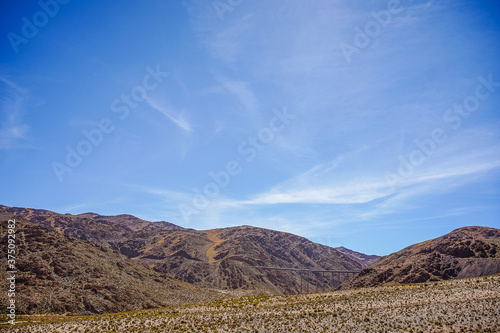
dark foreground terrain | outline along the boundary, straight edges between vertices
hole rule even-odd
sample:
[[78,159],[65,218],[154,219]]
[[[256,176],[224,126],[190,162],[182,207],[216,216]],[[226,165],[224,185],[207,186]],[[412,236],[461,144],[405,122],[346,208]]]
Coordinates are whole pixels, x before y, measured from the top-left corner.
[[95,315],[83,317],[46,316],[24,316],[20,318],[22,322],[13,327],[4,324],[0,326],[0,331],[21,332],[215,332],[429,332],[498,332],[500,328],[500,275],[467,279],[458,279],[428,283],[345,290],[326,293],[301,295],[249,296],[220,300],[197,304],[103,315]]

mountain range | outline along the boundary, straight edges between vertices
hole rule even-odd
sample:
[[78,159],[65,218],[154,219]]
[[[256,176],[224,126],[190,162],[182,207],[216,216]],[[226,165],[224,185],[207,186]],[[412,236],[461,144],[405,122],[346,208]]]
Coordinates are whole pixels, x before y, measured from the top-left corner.
[[[40,209],[9,207],[0,205],[0,222],[16,219],[19,255],[16,263],[18,272],[17,283],[22,311],[29,313],[64,312],[79,313],[113,312],[196,302],[229,296],[255,294],[288,294],[309,291],[321,291],[346,288],[432,281],[487,275],[500,272],[500,233],[498,229],[483,227],[469,227],[458,229],[444,236],[408,247],[400,251],[384,257],[363,254],[343,247],[332,248],[289,233],[249,226],[243,226],[206,230],[187,229],[165,221],[151,222],[126,214],[111,216],[88,213],[76,215],[62,214]],[[7,223],[2,223],[1,251],[6,252]],[[328,274],[328,271],[360,272],[352,280],[353,274]],[[0,272],[0,287],[6,287],[5,272]],[[5,295],[0,295],[0,307],[7,300]]]
[[[15,219],[23,241],[19,246],[18,270],[20,274],[18,281],[19,288],[26,297],[26,312],[58,311],[85,312],[114,311],[165,305],[165,302],[175,299],[174,303],[181,303],[221,296],[221,290],[225,295],[242,294],[287,294],[307,290],[333,290],[349,277],[345,275],[337,279],[319,273],[261,269],[260,266],[322,271],[327,270],[360,271],[364,266],[351,256],[324,245],[311,242],[305,238],[288,233],[248,226],[244,226],[207,230],[186,229],[168,222],[149,222],[130,215],[105,216],[93,213],[86,213],[78,215],[60,214],[46,210],[0,206],[0,220]],[[141,290],[134,286],[150,285],[147,302],[142,302]],[[168,285],[170,290],[178,290],[180,295],[166,296],[165,292],[157,292],[163,285]],[[123,287],[130,295],[119,300],[115,296],[122,293]],[[89,267],[90,263],[100,268],[94,271]],[[6,239],[2,239],[2,247],[7,245]],[[118,286],[114,285],[116,281],[122,281]],[[188,292],[182,292],[189,286]]]

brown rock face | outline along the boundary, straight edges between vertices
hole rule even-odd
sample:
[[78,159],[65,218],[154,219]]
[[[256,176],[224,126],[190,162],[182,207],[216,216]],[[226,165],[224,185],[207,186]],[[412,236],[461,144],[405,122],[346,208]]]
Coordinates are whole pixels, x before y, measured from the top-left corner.
[[[310,269],[319,270],[359,270],[363,267],[354,260],[330,247],[314,243],[302,237],[287,233],[247,226],[200,231],[162,232],[147,249],[142,250],[142,254],[137,258],[154,266],[156,270],[170,274],[175,278],[202,286],[212,288],[244,290],[253,293],[291,293],[300,291],[301,275],[293,272],[258,270],[255,266]],[[339,285],[338,281],[318,273],[302,273],[303,283],[309,284],[310,290],[323,289],[333,289]]]
[[167,222],[149,222],[129,215],[103,216],[93,213],[87,213],[78,215],[60,214],[44,210],[0,206],[0,217],[6,219],[15,217],[40,226],[54,230],[62,234],[87,241],[109,250],[118,252],[147,266],[151,269],[173,278],[207,288],[221,289],[253,294],[274,293],[293,293],[302,290],[330,290],[337,287],[350,276],[344,276],[334,279],[331,275],[318,273],[262,270],[254,266],[258,266],[323,270],[347,270],[360,271],[363,266],[351,257],[330,247],[314,243],[302,237],[287,233],[246,226],[201,231],[179,227]]
[[[80,313],[115,312],[197,302],[219,297],[219,293],[209,292],[166,276],[103,246],[72,238],[17,218],[15,231],[17,252],[15,267],[17,271],[16,278],[16,301],[18,313],[37,313],[60,312]],[[7,220],[2,218],[0,228],[0,252],[7,253]],[[2,290],[8,290],[5,270],[0,270],[0,278]],[[6,292],[0,295],[0,307],[5,309],[7,305]]]
[[441,237],[421,243],[410,246],[400,251],[384,257],[365,269],[343,287],[343,288],[381,285],[393,283],[410,283],[443,280],[454,278],[461,278],[476,277],[500,273],[500,230],[493,228],[473,226],[461,228]]

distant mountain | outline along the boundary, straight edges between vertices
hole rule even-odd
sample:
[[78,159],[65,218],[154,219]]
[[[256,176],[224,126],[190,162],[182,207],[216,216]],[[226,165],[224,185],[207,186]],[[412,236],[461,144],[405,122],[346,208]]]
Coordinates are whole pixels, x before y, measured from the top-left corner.
[[44,210],[0,206],[0,216],[21,218],[27,221],[56,231],[62,234],[94,243],[125,255],[171,277],[203,287],[231,290],[238,290],[244,293],[293,293],[302,290],[334,289],[349,277],[345,275],[334,280],[330,274],[268,270],[258,268],[254,266],[323,270],[339,270],[360,271],[364,266],[351,257],[330,247],[314,243],[304,238],[288,233],[246,226],[201,231],[182,228],[166,222],[148,222],[129,215],[104,216],[93,213],[87,213],[78,215],[62,214]]
[[332,289],[338,287],[339,283],[330,276],[318,273],[264,270],[255,267],[257,266],[319,270],[362,270],[362,265],[346,255],[330,247],[314,243],[302,237],[283,232],[248,226],[226,228],[200,231],[159,232],[146,247],[135,249],[140,254],[136,258],[159,271],[165,272],[178,279],[206,287],[247,291],[261,293],[295,293],[306,287],[311,290]]
[[363,267],[367,267],[376,261],[381,258],[381,256],[375,255],[368,255],[348,249],[344,247],[335,247],[334,249],[338,251],[347,255],[362,265]]
[[149,222],[130,215],[104,216],[94,213],[86,213],[78,215],[65,214],[61,214],[47,210],[27,208],[11,207],[0,205],[0,215],[11,217],[18,217],[30,222],[56,231],[66,235],[88,241],[108,247],[113,250],[129,255],[126,248],[122,250],[120,244],[131,239],[135,239],[137,234],[142,232],[152,234],[158,231],[175,230],[184,230],[184,228],[168,222]]
[[441,237],[410,246],[400,251],[381,258],[358,274],[355,278],[347,283],[343,288],[375,286],[396,283],[408,283],[445,280],[453,278],[463,278],[476,277],[500,273],[500,229],[472,226],[457,229]]
[[[43,227],[26,222],[16,217],[16,243],[18,251],[16,257],[16,301],[18,313],[41,313],[62,312],[81,313],[115,312],[197,302],[212,299],[222,295],[212,291],[203,290],[187,283],[170,278],[105,247],[69,237]],[[4,214],[0,214],[1,219],[0,232],[1,237],[0,252],[7,253],[7,223]],[[0,270],[0,289],[8,290],[5,270]],[[0,293],[0,307],[5,309],[7,305],[7,292]]]

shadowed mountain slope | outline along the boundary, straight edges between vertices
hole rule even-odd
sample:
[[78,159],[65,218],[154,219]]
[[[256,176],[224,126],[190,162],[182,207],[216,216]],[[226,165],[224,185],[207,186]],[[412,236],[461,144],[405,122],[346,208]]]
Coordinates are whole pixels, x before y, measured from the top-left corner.
[[[115,312],[197,302],[220,297],[221,294],[211,291],[203,290],[190,284],[170,278],[118,253],[99,245],[69,237],[43,227],[16,219],[16,243],[17,249],[15,266],[17,271],[16,278],[16,303],[18,313],[38,313],[61,312],[82,313]],[[0,251],[7,254],[7,221],[2,215],[0,228],[1,234]],[[5,270],[1,270],[0,277],[2,290],[8,290]],[[0,294],[0,305],[4,310],[7,305],[6,292]]]
[[344,247],[336,247],[334,249],[349,256],[349,257],[353,259],[359,263],[364,267],[367,267],[376,261],[381,258],[381,256],[375,255],[368,255],[358,252],[349,249]]
[[258,266],[320,270],[361,270],[362,266],[354,260],[330,247],[314,243],[302,237],[283,232],[247,226],[211,230],[168,233],[162,232],[157,235],[152,244],[141,250],[138,259],[160,271],[167,272],[176,278],[202,286],[226,289],[238,289],[263,293],[291,293],[300,291],[301,275],[303,279],[302,283],[308,284],[312,288],[334,288],[339,285],[329,276],[305,272],[300,275],[295,272],[262,270],[254,266]]
[[358,274],[355,278],[348,283],[342,288],[357,287],[364,287],[396,283],[409,283],[444,280],[455,278],[464,278],[484,276],[500,272],[500,229],[472,226],[457,229],[441,237],[410,246],[400,251],[381,258]]
[[60,214],[44,210],[0,206],[0,216],[7,218],[16,217],[56,231],[65,235],[88,241],[121,253],[148,266],[177,279],[204,287],[232,290],[239,290],[245,293],[293,293],[301,290],[334,289],[349,276],[343,276],[334,280],[332,276],[318,273],[261,270],[254,266],[264,266],[299,269],[359,271],[364,267],[351,257],[330,247],[314,243],[304,238],[288,233],[246,226],[201,231],[183,228],[169,224],[145,221],[129,215],[103,216],[93,213],[87,213],[78,215]]
[[41,209],[10,207],[0,205],[0,216],[7,218],[17,217],[31,223],[39,225],[66,235],[109,247],[110,249],[121,252],[129,256],[127,252],[129,248],[121,249],[121,244],[127,240],[136,238],[137,234],[142,232],[143,237],[164,230],[189,230],[168,222],[149,222],[130,215],[104,216],[93,213],[86,213],[78,215],[63,214]]

